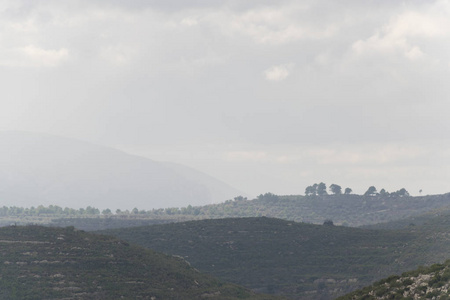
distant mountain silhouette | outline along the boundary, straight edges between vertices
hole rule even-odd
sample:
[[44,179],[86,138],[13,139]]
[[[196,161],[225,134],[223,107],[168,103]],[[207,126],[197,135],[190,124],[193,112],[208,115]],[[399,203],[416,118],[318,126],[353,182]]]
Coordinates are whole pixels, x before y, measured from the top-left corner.
[[100,208],[121,209],[131,209],[135,207],[142,209],[173,207],[210,204],[230,199],[242,193],[214,178],[191,168],[173,163],[161,163],[146,158],[128,154],[118,150],[72,139],[48,135],[24,132],[9,132],[0,132],[0,205],[19,206],[55,205],[73,207],[81,207],[92,206]]

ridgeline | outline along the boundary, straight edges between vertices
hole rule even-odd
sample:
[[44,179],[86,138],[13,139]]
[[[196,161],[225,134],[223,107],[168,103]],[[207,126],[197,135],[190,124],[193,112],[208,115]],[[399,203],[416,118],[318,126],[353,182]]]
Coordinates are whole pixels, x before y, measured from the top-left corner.
[[268,217],[315,224],[323,224],[325,220],[331,220],[336,225],[355,227],[399,220],[418,215],[438,209],[448,209],[450,205],[450,194],[413,197],[409,196],[355,195],[291,196],[279,196],[267,193],[251,200],[241,197],[237,197],[224,203],[194,207],[172,208],[145,210],[134,208],[130,210],[116,210],[114,214],[110,209],[99,210],[92,207],[77,210],[55,206],[31,208],[5,207],[0,208],[0,225],[20,224],[25,225],[30,223],[37,224],[45,224],[62,227],[70,226],[89,231],[112,228],[118,228],[186,221],[192,220],[244,217]]

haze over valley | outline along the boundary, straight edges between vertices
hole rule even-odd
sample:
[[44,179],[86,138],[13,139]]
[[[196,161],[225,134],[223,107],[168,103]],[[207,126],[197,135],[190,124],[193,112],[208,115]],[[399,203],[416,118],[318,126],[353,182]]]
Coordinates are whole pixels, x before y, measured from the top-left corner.
[[450,2],[444,0],[416,1],[246,0],[126,0],[77,0],[57,1],[1,0],[0,6],[0,300],[53,299],[112,299],[185,300],[198,299],[301,300],[450,299],[450,99]]

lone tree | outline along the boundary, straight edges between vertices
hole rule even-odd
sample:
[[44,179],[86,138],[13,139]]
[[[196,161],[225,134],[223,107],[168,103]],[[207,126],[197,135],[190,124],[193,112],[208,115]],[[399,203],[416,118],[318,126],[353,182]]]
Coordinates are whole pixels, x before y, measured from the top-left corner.
[[332,220],[330,219],[326,219],[323,224],[325,226],[334,226],[334,224]]
[[377,191],[375,187],[374,186],[370,186],[366,192],[365,192],[364,196],[373,196],[377,195]]
[[333,194],[338,195],[342,194],[342,190],[341,186],[340,186],[336,184],[331,184],[329,188],[329,189]]
[[352,189],[348,187],[346,188],[345,189],[344,194],[348,195],[352,193]]

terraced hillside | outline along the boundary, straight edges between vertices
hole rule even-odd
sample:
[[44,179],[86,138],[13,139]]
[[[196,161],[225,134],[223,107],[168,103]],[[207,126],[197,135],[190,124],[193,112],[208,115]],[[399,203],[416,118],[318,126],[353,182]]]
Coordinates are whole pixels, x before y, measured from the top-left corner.
[[225,280],[239,284],[260,292],[279,294],[295,299],[330,299],[369,284],[376,280],[393,273],[399,272],[403,266],[401,262],[404,257],[408,257],[407,246],[416,242],[416,234],[407,232],[368,230],[329,225],[314,225],[262,217],[206,220],[103,231],[143,246],[170,254],[182,256],[196,268]]
[[177,258],[145,249],[111,237],[91,234],[69,228],[49,228],[37,226],[12,226],[0,228],[0,299],[153,299],[275,299],[274,297],[256,294],[236,285],[224,283],[209,276],[199,273],[181,258]]

